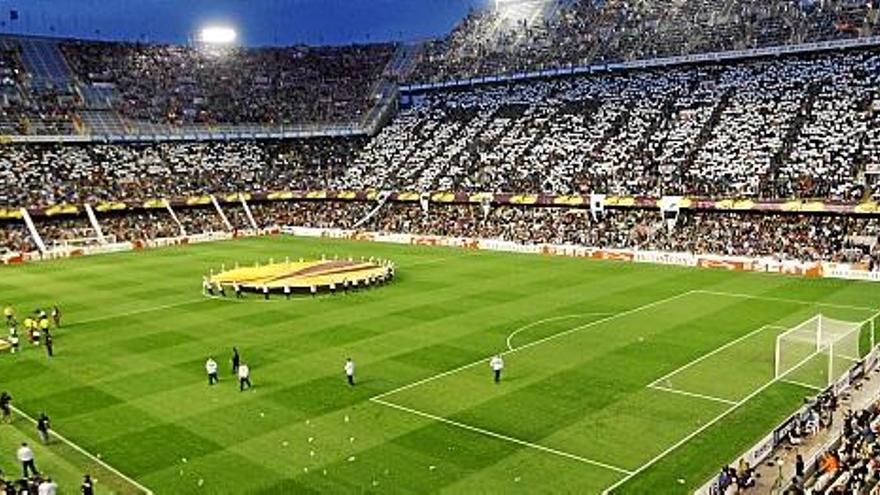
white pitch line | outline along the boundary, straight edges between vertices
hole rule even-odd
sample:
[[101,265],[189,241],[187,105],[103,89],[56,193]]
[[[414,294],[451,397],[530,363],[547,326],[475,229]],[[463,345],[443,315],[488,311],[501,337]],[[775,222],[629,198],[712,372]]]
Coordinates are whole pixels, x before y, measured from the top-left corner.
[[[87,457],[107,470],[118,476],[138,489],[142,491],[146,495],[153,495],[153,491],[120,471],[76,444],[54,430],[50,430],[50,434],[81,454]],[[15,406],[11,406],[11,409],[17,414],[36,425],[37,421],[29,415]]]
[[632,471],[599,461],[556,449],[537,444],[513,437],[456,421],[446,418],[376,398],[370,398],[373,402],[405,412],[457,427],[491,437],[560,456],[627,475],[633,474]]
[[739,293],[705,290],[700,289],[693,292],[721,296],[763,300],[806,305],[814,305],[847,309],[876,312],[877,308],[831,303],[774,297]]
[[582,314],[576,314],[559,316],[547,318],[530,323],[515,330],[507,337],[506,344],[510,351],[515,350],[511,343],[514,336],[523,331],[544,323],[565,319],[570,319],[585,316],[606,316],[614,314],[612,313],[584,313]]
[[808,384],[794,380],[782,379],[781,382],[790,384],[810,389],[820,392],[826,390],[822,388],[814,385]]
[[[785,374],[769,381],[730,407],[714,418],[680,440],[659,454],[625,477],[616,482],[602,492],[603,495],[609,494],[614,490],[650,467],[686,443],[712,426],[780,380],[785,378]],[[792,370],[799,367],[817,355],[818,354],[814,352],[795,365]]]
[[717,402],[724,403],[730,405],[735,405],[736,401],[721,398],[713,396],[696,393],[657,385],[649,385],[648,388],[655,390],[696,398]]
[[[641,311],[684,297],[693,293],[693,291],[686,291],[673,296],[654,301],[613,315],[548,336],[528,343],[511,350],[500,353],[502,355],[508,355],[557,338],[604,323],[631,314]],[[376,395],[372,399],[377,399],[388,396],[449,375],[477,365],[485,363],[490,356],[486,356],[485,358],[454,368]]]
[[684,370],[689,368],[718,353],[723,351],[732,346],[764,330],[769,326],[765,325],[754,330],[719,347],[708,353],[703,355],[668,373],[655,380],[648,385],[650,387],[655,385]]

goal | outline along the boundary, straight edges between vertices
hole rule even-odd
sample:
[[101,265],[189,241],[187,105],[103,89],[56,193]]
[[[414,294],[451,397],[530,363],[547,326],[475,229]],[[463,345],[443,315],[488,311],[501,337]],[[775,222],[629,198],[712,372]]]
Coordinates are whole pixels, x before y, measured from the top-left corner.
[[819,314],[780,334],[776,337],[775,362],[775,379],[786,380],[821,389],[830,386],[847,373],[852,366],[861,359],[860,348],[860,339],[863,322],[852,322],[833,319]]

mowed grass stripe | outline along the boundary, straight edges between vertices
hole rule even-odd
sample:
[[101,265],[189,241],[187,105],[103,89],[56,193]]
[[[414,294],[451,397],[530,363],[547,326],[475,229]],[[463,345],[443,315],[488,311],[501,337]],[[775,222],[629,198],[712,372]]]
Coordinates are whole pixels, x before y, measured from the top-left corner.
[[[864,285],[745,274],[498,253],[472,253],[449,249],[279,237],[226,242],[1,269],[0,301],[10,300],[23,309],[60,302],[69,322],[106,317],[110,319],[61,330],[57,338],[58,358],[48,363],[43,353],[29,348],[13,362],[0,355],[0,375],[26,411],[65,402],[55,426],[81,444],[107,451],[111,463],[161,492],[269,493],[282,487],[304,492],[311,490],[429,492],[498,485],[512,491],[539,490],[538,472],[549,486],[581,488],[580,492],[595,492],[614,481],[604,472],[584,471],[584,465],[396,412],[369,402],[368,397],[504,349],[507,335],[517,327],[544,318],[587,311],[618,312],[671,294],[700,289],[801,297],[863,305],[877,303]],[[149,309],[198,297],[201,274],[224,264],[322,255],[380,256],[396,261],[401,277],[388,287],[343,296],[274,304],[208,302],[153,311]],[[678,417],[670,438],[713,413],[710,401],[670,403],[648,389],[618,397],[613,379],[590,373],[583,376],[558,375],[559,388],[619,398],[581,421],[547,422],[547,438],[564,444],[567,437],[585,438],[588,430],[597,445],[620,436],[614,429],[639,431],[646,442],[667,442],[640,420],[639,410],[654,406],[657,418]],[[697,320],[649,340],[652,351],[633,360],[626,357],[648,345],[625,346],[586,366],[618,366],[629,361],[639,368],[674,367],[716,341],[723,342],[739,330],[703,325]],[[227,371],[229,346],[238,344],[253,364],[256,392],[239,394]],[[204,383],[203,360],[209,352],[220,357],[223,383],[211,390]],[[341,375],[341,361],[349,352],[358,360],[360,385],[348,391]],[[531,421],[522,411],[540,411],[544,401],[539,387],[511,412]],[[528,343],[565,329],[556,326],[523,335]],[[763,307],[741,316],[758,320],[780,317]],[[743,435],[732,440],[743,444],[755,440]],[[594,380],[598,387],[591,393],[584,379]],[[148,310],[127,318],[113,315]]]

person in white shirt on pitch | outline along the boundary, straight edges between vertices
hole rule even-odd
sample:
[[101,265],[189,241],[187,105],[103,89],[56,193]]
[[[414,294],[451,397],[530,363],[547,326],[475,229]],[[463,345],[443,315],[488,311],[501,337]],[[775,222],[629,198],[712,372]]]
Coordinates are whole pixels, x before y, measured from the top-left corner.
[[47,478],[38,485],[38,495],[56,495],[57,493],[58,485],[51,478]]
[[348,382],[350,386],[354,386],[354,378],[355,366],[353,361],[351,358],[347,358],[344,367],[344,371],[346,375]]
[[205,364],[205,368],[208,376],[209,385],[213,385],[219,381],[217,373],[218,373],[218,365],[215,360],[211,357],[209,357]]
[[502,358],[500,355],[496,355],[491,358],[489,365],[492,370],[493,370],[495,383],[499,383],[501,378],[501,373],[504,367],[504,363]]
[[40,475],[35,465],[34,455],[33,452],[27,443],[22,443],[17,452],[17,457],[22,466],[23,478],[28,478],[29,471],[34,475]]
[[244,363],[240,363],[238,367],[238,374],[240,385],[240,391],[244,391],[246,388],[249,389],[252,387],[249,377],[249,367]]

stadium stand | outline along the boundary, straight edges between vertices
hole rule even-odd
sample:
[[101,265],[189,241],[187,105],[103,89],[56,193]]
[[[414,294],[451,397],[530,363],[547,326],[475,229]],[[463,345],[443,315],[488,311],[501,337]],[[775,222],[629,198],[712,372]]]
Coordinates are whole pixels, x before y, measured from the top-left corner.
[[419,83],[569,66],[612,62],[803,43],[872,35],[877,30],[877,13],[871,1],[832,0],[821,2],[726,0],[719,2],[700,0],[629,1],[625,0],[576,0],[568,2],[535,2],[536,8],[511,9],[508,2],[497,8],[474,11],[445,38],[429,44],[414,77]]
[[[7,250],[33,250],[36,245],[15,212],[27,206],[48,246],[93,238],[95,233],[81,206],[65,212],[64,204],[101,206],[97,216],[106,234],[120,241],[142,241],[178,236],[245,231],[279,224],[501,239],[525,243],[547,243],[851,262],[877,267],[878,219],[867,215],[852,216],[859,203],[880,197],[873,183],[880,168],[880,48],[867,48],[579,75],[409,94],[374,137],[328,136],[289,140],[250,139],[146,141],[128,143],[14,144],[0,149],[0,206],[6,207],[0,240]],[[0,40],[1,129],[11,134],[80,133],[99,127],[123,134],[243,125],[312,125],[385,119],[375,104],[398,99],[393,79],[446,78],[570,64],[634,59],[867,36],[874,33],[878,14],[870,2],[831,0],[819,3],[681,0],[659,2],[523,1],[510,8],[472,13],[447,39],[421,50],[380,44],[340,47],[234,48],[219,57],[191,47],[5,37]],[[782,213],[778,205],[755,212],[730,212],[730,208],[683,208],[673,229],[658,209],[635,203],[594,220],[588,209],[496,204],[486,214],[479,203],[432,205],[427,216],[415,201],[393,200],[365,223],[357,223],[378,203],[365,201],[365,191],[587,195],[595,193],[634,198],[682,195],[692,198],[775,201],[802,199],[849,206],[826,214]],[[236,198],[237,192],[257,196],[250,203],[254,222]],[[324,191],[359,193],[358,200],[334,195],[324,202]],[[212,207],[211,193],[224,204],[225,219]],[[174,204],[177,220],[164,209],[165,199]],[[409,72],[421,52],[424,64]]]
[[8,135],[154,134],[244,129],[261,130],[283,126],[310,126],[317,129],[330,124],[353,125],[360,122],[374,105],[373,94],[397,49],[393,43],[333,47],[235,48],[219,56],[193,47],[65,40],[25,37],[1,37],[0,42],[0,79],[2,90],[0,131]]
[[[524,71],[869,37],[880,34],[876,1],[857,0],[559,0],[517,0],[502,8],[472,12],[447,38],[416,47],[388,43],[338,47],[230,48],[220,55],[192,47],[0,36],[0,263],[87,254],[82,248],[132,249],[312,229],[311,235],[370,239],[384,235],[430,244],[438,238],[468,241],[479,239],[527,247],[588,247],[613,253],[689,254],[822,264],[821,270],[858,272],[856,278],[877,280],[880,270],[880,46],[596,72],[450,87],[412,88],[400,99],[398,83],[446,81]],[[843,433],[808,476],[792,479],[791,493],[862,493],[878,485],[880,404],[841,414],[835,397],[821,394],[783,439],[795,447],[843,415]],[[723,468],[714,482],[720,494],[753,489],[760,466],[741,465]],[[306,128],[309,138],[277,139],[267,128]],[[665,210],[662,201],[675,197],[675,209]],[[246,139],[228,132],[252,130]],[[474,248],[475,241],[447,244]],[[26,143],[10,137],[42,137]],[[594,210],[591,195],[603,196]]]
[[119,112],[133,120],[177,124],[193,123],[264,124],[270,125],[358,121],[370,107],[367,97],[394,53],[394,44],[380,44],[343,47],[295,47],[250,49],[238,48],[219,56],[195,48],[176,46],[71,41],[63,43],[61,49],[81,84],[90,89],[103,88]]
[[363,138],[315,138],[295,141],[249,141],[115,145],[17,145],[3,148],[0,164],[0,205],[29,206],[92,201],[118,201],[205,194],[215,192],[253,192],[282,189],[316,189],[327,187],[333,177],[339,176],[357,148],[361,146]]
[[368,144],[345,175],[336,182],[337,187],[350,188],[355,184],[385,189],[538,192],[562,194],[592,192],[641,195],[686,194],[719,197],[817,197],[859,200],[865,193],[858,180],[867,164],[880,163],[877,145],[879,99],[876,90],[880,76],[880,58],[876,49],[715,65],[691,66],[531,82],[425,94]]

